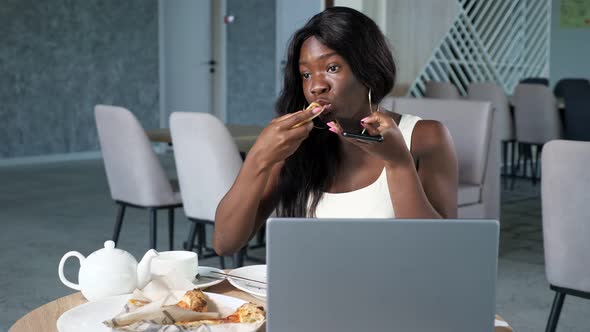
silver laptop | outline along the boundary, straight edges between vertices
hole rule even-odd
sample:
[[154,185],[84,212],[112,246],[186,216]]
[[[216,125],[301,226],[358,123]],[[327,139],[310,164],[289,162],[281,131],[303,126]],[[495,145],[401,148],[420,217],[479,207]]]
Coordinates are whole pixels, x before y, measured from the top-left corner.
[[292,219],[270,218],[267,225],[268,303],[267,332],[355,331],[455,332],[494,331],[495,297],[499,227],[496,220],[305,219]]

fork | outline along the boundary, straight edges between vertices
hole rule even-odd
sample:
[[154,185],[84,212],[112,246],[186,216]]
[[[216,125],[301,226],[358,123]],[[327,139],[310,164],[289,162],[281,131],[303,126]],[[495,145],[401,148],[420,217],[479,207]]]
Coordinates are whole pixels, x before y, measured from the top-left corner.
[[237,279],[250,282],[253,282],[266,285],[266,282],[252,279],[244,277],[232,275],[231,274],[223,273],[215,271],[211,271],[210,273],[213,273],[217,275],[227,277],[225,278],[230,278]]

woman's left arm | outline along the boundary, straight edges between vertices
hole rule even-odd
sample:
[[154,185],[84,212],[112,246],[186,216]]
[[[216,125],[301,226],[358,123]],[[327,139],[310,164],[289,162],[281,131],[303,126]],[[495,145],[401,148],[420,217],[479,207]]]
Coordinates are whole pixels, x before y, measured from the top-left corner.
[[[440,218],[451,219],[457,217],[458,171],[458,163],[452,139],[448,129],[441,123],[431,120],[421,120],[416,123],[412,133],[411,151],[407,148],[402,134],[390,115],[383,112],[375,112],[361,120],[361,124],[371,136],[382,135],[384,139],[382,143],[369,143],[359,141],[353,138],[346,138],[352,143],[364,150],[382,159],[385,163],[389,190],[396,218],[415,219],[429,219]],[[343,130],[337,123],[330,122],[331,131],[341,135]]]
[[457,218],[458,166],[457,158],[451,136],[446,127],[437,121],[427,120],[422,120],[417,123],[412,135],[412,151],[408,154],[408,158],[400,158],[394,163],[386,163],[386,169],[388,177],[388,183],[395,212],[397,218],[406,218],[410,219],[421,218]]

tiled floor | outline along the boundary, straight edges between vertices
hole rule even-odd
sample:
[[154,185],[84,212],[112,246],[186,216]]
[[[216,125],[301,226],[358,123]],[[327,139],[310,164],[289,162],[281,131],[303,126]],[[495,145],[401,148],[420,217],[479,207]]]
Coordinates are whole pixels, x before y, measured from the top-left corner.
[[[14,167],[0,167],[0,230],[0,331],[5,331],[21,316],[44,303],[73,292],[61,284],[57,275],[57,267],[60,259],[67,251],[76,250],[86,255],[102,246],[103,242],[111,236],[115,215],[115,208],[110,198],[101,159]],[[515,190],[502,192],[501,235],[497,291],[497,311],[518,331],[543,331],[553,298],[545,278],[542,240],[539,186],[533,187],[528,181],[517,181]],[[147,249],[148,241],[148,211],[128,210],[118,245],[139,258]],[[559,325],[559,331],[590,331],[590,301],[567,297]],[[177,249],[185,239],[189,225],[182,212],[177,210],[175,242]],[[160,222],[158,244],[160,248],[167,248],[166,223]],[[66,267],[66,275],[76,281],[77,264],[70,261]],[[172,175],[174,168],[170,155],[165,155],[162,160]],[[201,265],[218,266],[218,259],[213,258],[200,261]],[[254,255],[263,256],[264,250],[258,250]],[[166,214],[162,213],[158,216],[164,222]]]

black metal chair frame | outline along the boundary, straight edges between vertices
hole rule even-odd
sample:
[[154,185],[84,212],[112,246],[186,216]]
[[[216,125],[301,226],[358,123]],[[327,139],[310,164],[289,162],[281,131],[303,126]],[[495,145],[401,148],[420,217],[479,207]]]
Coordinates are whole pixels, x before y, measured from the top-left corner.
[[[220,257],[220,265],[222,269],[226,268],[224,256],[218,256],[213,249],[206,246],[206,230],[205,226],[208,225],[214,226],[214,221],[194,218],[188,218],[191,223],[191,225],[187,241],[184,244],[184,250],[191,251],[196,247],[199,258]],[[243,267],[245,259],[261,263],[265,263],[265,261],[257,258],[248,256],[247,251],[248,248],[258,248],[264,246],[264,243],[261,243],[260,232],[258,232],[257,245],[249,247],[247,246],[243,248],[237,253],[232,256],[235,269],[236,267]],[[195,239],[197,240],[195,244]]]
[[157,239],[157,211],[165,209],[168,210],[169,250],[173,250],[174,246],[173,244],[174,234],[174,209],[182,207],[184,205],[179,204],[160,206],[141,206],[117,200],[114,202],[119,206],[112,239],[116,244],[118,241],[125,213],[126,207],[130,207],[149,210],[150,218],[150,230],[149,234],[150,238],[150,248],[156,249]]
[[564,301],[566,295],[570,295],[587,299],[590,299],[590,293],[582,291],[571,289],[550,285],[550,289],[556,292],[547,324],[546,328],[546,332],[555,332],[557,325],[563,305]]
[[[502,166],[501,175],[504,176],[504,183],[506,186],[506,178],[512,175],[515,169],[514,165],[516,157],[516,140],[512,139],[513,140],[502,140]],[[511,152],[509,157],[508,153],[509,148]]]
[[[535,185],[540,178],[539,173],[540,158],[542,150],[544,144],[540,143],[530,143],[516,142],[518,146],[518,156],[516,164],[512,165],[511,183],[510,187],[511,191],[514,187],[515,179],[517,176],[517,170],[520,169],[520,166],[524,158],[522,173],[521,177],[526,178],[526,174],[527,166],[530,166],[532,184]],[[533,158],[532,148],[533,146],[537,147],[535,157]]]

